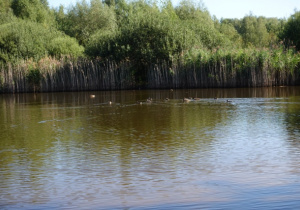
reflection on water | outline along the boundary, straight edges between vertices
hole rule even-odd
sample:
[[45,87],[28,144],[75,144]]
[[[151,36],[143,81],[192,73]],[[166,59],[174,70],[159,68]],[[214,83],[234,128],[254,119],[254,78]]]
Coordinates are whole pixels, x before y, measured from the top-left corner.
[[[201,208],[220,209],[294,209],[300,208],[300,132],[300,87],[279,88],[229,89],[217,89],[128,91],[0,95],[0,208],[9,209],[131,209],[197,209]],[[183,97],[197,97],[201,100],[183,102]],[[151,103],[145,102],[148,97],[153,99]],[[91,93],[96,98],[90,98]]]

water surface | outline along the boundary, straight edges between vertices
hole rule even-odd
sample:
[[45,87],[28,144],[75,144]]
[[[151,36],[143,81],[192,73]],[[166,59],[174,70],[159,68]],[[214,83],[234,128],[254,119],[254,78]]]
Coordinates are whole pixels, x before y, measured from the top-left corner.
[[[32,94],[0,95],[0,208],[5,209],[300,209],[300,87],[278,87],[276,88],[232,89],[159,90],[52,93]],[[183,97],[196,97],[201,99],[184,103]],[[151,103],[146,102],[149,97],[153,99]]]

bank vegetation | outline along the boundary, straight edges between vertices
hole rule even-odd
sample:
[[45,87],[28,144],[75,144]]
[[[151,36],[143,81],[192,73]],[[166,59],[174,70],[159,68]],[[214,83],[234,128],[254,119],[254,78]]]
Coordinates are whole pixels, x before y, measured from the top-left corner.
[[287,19],[258,17],[250,14],[241,19],[218,19],[210,14],[203,4],[198,4],[189,0],[182,0],[179,5],[175,6],[168,0],[160,2],[139,0],[135,1],[115,0],[102,0],[80,1],[68,7],[50,8],[46,0],[0,0],[0,92],[5,93],[28,92],[106,90],[148,88],[199,88],[230,87],[251,87],[293,85],[300,85],[300,12],[297,11]]

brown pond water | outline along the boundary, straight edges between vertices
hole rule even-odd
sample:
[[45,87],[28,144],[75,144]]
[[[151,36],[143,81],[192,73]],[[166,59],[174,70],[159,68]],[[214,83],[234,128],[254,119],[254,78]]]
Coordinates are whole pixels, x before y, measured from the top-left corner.
[[[277,87],[277,88],[226,89],[159,90],[51,93],[35,94],[0,95],[0,209],[300,209],[300,87]],[[183,103],[182,97],[196,97],[200,100]],[[148,97],[153,98],[151,103],[145,102]],[[136,103],[143,100],[142,104]]]

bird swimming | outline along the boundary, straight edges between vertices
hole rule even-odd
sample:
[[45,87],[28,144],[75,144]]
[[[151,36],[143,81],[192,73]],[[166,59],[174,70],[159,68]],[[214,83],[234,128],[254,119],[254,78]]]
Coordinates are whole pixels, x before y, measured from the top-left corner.
[[189,102],[193,100],[194,99],[188,98],[183,98],[184,103],[185,102]]

